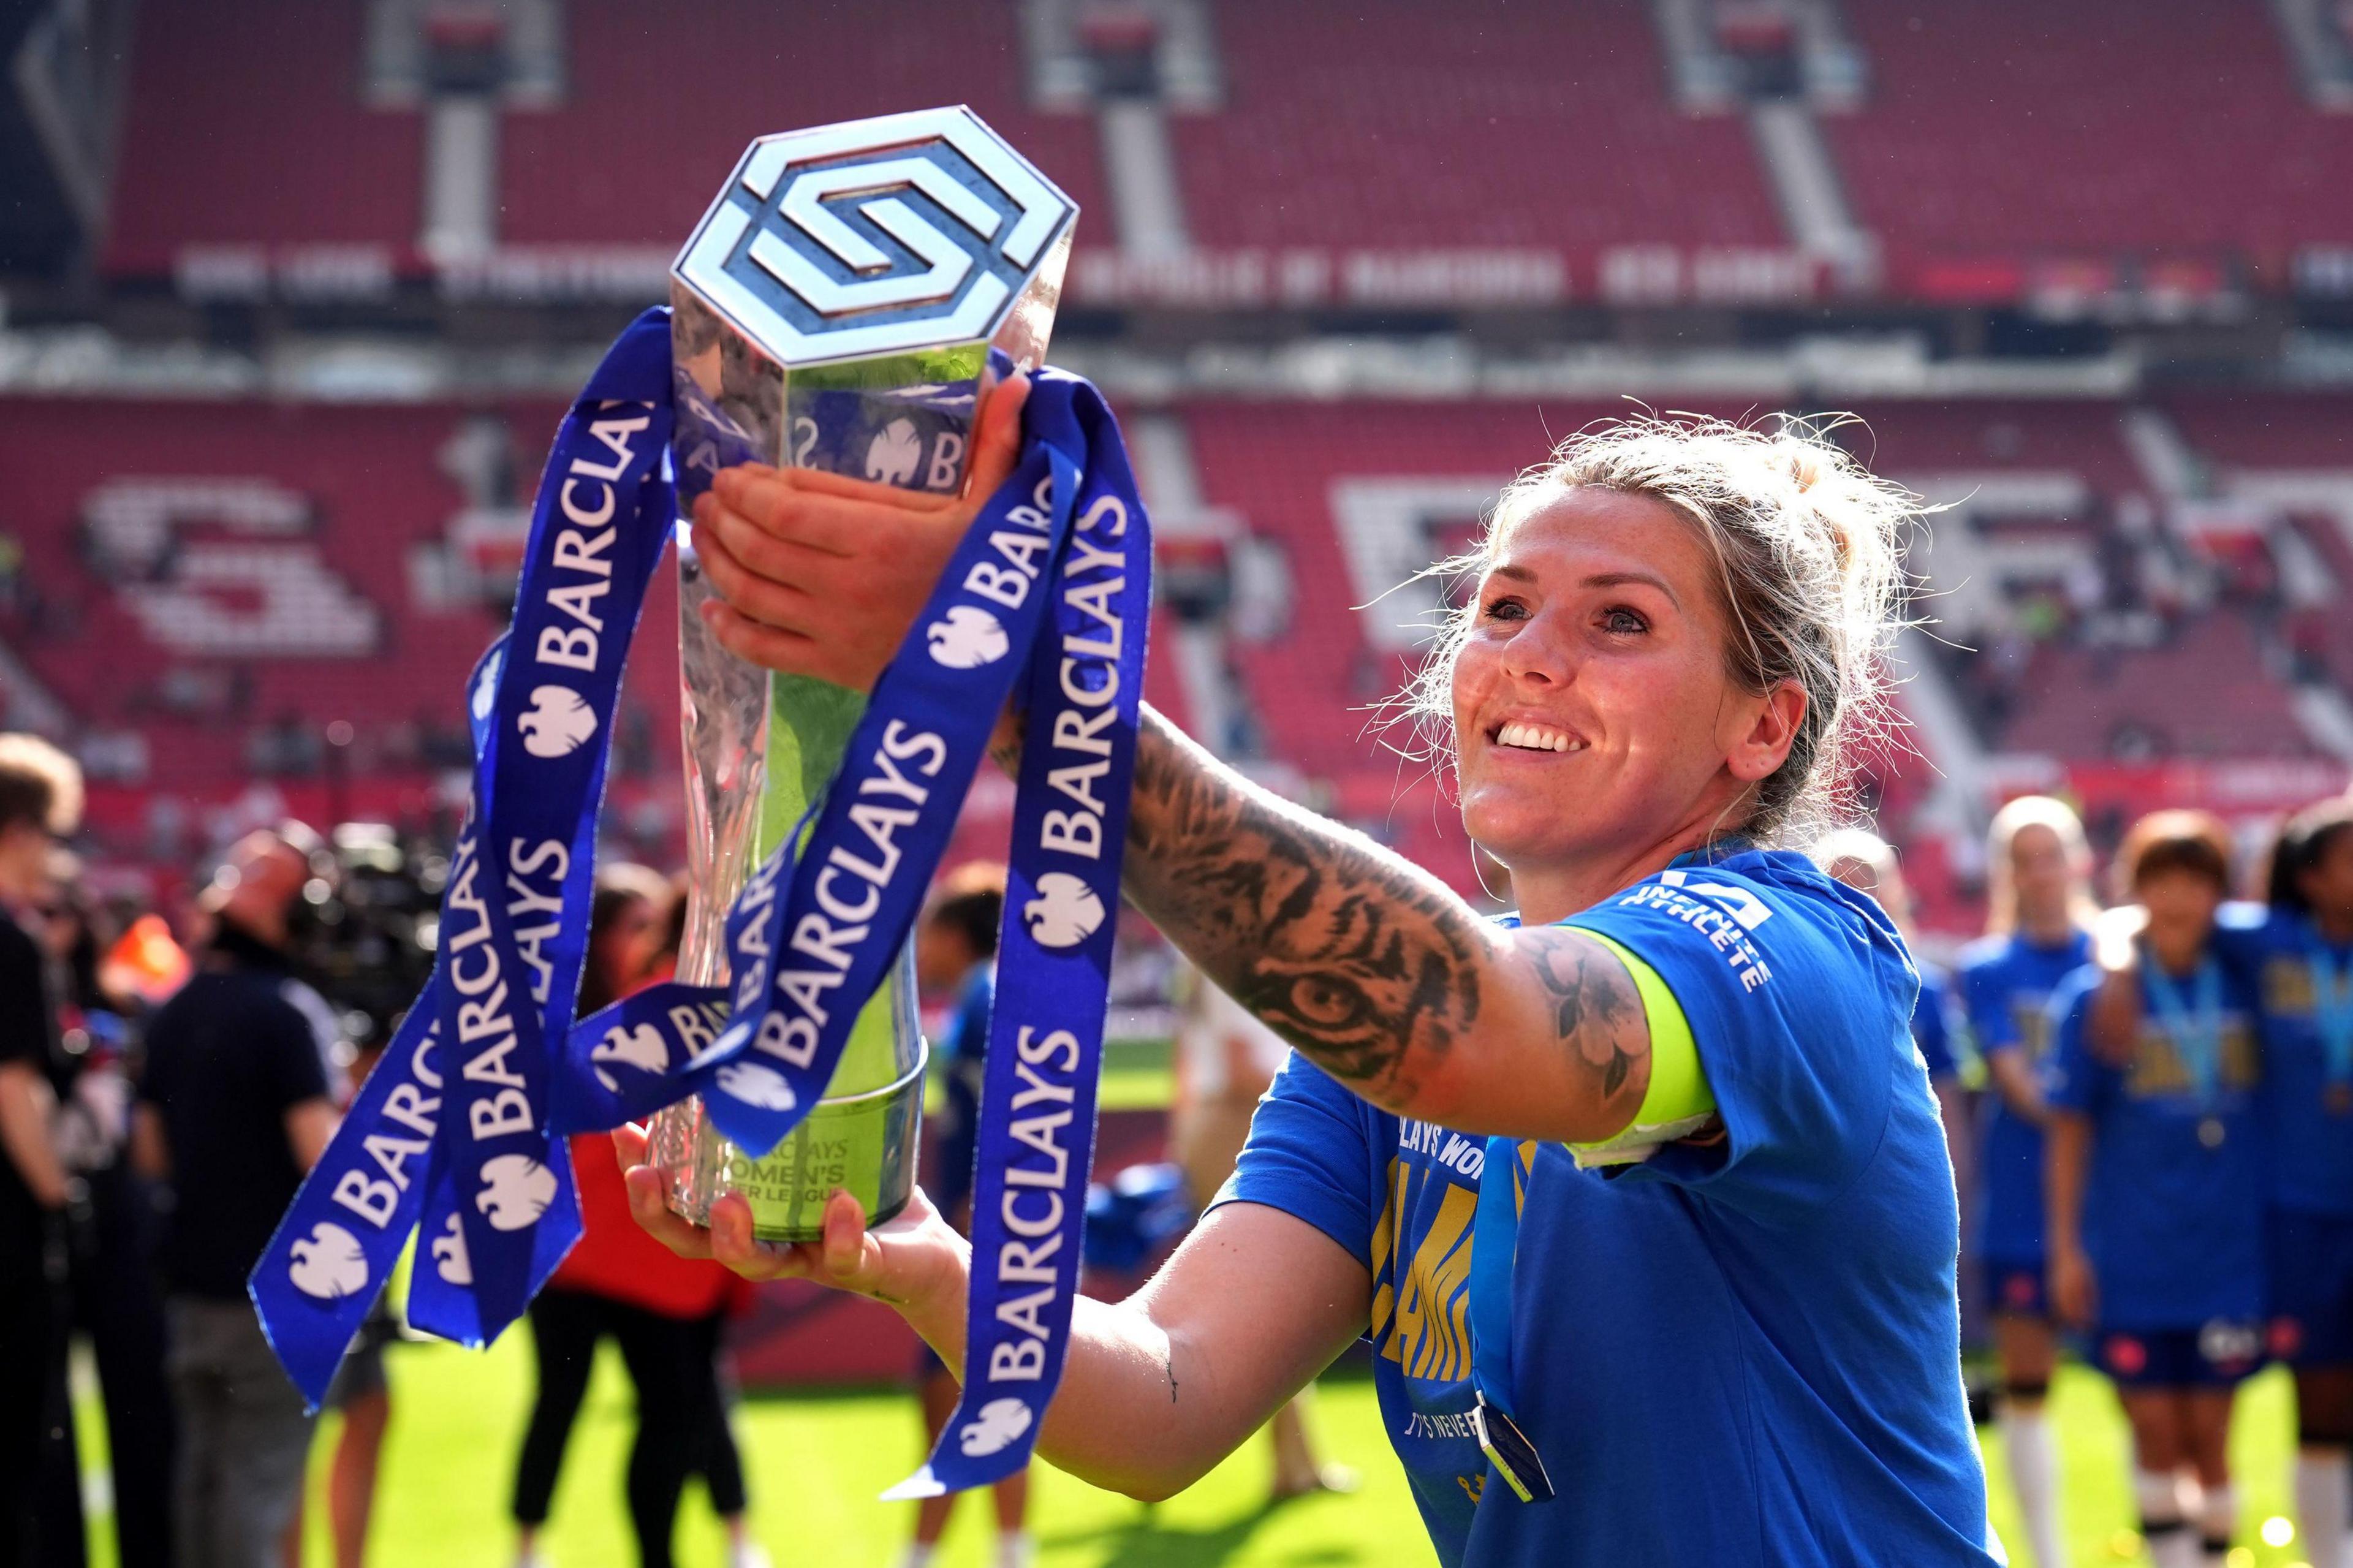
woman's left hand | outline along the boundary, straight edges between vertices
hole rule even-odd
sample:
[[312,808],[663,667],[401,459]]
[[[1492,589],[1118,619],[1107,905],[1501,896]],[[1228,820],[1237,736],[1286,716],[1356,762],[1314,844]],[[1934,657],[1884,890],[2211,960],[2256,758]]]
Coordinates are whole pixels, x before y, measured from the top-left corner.
[[866,692],[896,651],[971,521],[1016,466],[1020,447],[1020,415],[1030,384],[1025,374],[998,384],[984,402],[974,435],[967,483],[961,497],[935,496],[808,469],[746,464],[723,469],[693,509],[692,543],[719,597],[701,610],[723,647],[750,662]]
[[740,1194],[727,1193],[713,1203],[707,1230],[668,1208],[663,1173],[646,1164],[647,1139],[643,1130],[625,1125],[613,1134],[632,1214],[640,1226],[681,1257],[712,1258],[750,1280],[801,1278],[894,1305],[916,1322],[960,1318],[969,1274],[969,1247],[917,1190],[899,1215],[870,1230],[856,1197],[838,1189],[827,1202],[820,1240],[800,1244],[774,1244],[756,1240],[750,1207]]

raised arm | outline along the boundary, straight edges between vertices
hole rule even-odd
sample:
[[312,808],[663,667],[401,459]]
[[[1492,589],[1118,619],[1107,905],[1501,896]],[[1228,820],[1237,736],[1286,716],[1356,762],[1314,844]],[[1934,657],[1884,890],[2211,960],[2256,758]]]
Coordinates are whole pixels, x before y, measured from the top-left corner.
[[1651,1044],[1641,998],[1624,963],[1599,941],[1567,927],[1507,930],[1482,918],[1435,878],[1357,833],[1273,795],[1222,764],[1147,707],[1135,773],[1124,885],[1128,898],[1219,984],[1353,1090],[1385,1109],[1462,1131],[1584,1142],[1611,1138],[1630,1124],[1650,1084]]

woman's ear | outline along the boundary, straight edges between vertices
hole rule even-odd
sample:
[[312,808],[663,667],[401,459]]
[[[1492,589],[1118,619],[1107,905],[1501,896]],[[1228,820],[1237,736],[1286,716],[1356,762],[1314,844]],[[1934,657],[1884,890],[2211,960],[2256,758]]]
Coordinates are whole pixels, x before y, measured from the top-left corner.
[[1785,681],[1759,699],[1753,718],[1744,731],[1735,738],[1725,763],[1735,777],[1746,784],[1760,782],[1774,773],[1787,759],[1808,707],[1808,695],[1796,681]]

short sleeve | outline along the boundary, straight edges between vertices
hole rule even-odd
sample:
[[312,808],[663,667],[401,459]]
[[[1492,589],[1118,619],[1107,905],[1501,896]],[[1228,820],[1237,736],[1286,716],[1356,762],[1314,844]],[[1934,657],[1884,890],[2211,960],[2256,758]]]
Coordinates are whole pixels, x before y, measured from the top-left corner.
[[2249,984],[2257,984],[2264,964],[2284,942],[2293,941],[2294,917],[2276,912],[2264,904],[2234,900],[2221,907],[2211,937],[2211,946],[2224,968]]
[[2087,1023],[2098,979],[2098,971],[2073,975],[2051,999],[2053,1047],[2043,1070],[2042,1090],[2048,1102],[2055,1108],[2087,1115],[2095,1113],[2119,1079],[2118,1071],[2097,1059],[2089,1047]]
[[1812,872],[1784,875],[1763,856],[1762,875],[1723,865],[1665,872],[1569,921],[1637,952],[1666,982],[1688,1021],[1726,1131],[1722,1144],[1672,1144],[1619,1179],[1670,1180],[1762,1216],[1790,1217],[1841,1195],[1874,1154],[1889,1112],[1897,1066],[1910,1068],[1914,1050],[1908,1028],[1916,980],[1895,935]]
[[266,1085],[272,1110],[281,1110],[303,1100],[329,1096],[328,1062],[333,1040],[321,1038],[320,1021],[290,997],[281,996],[260,1015],[266,1021],[261,1029]]
[[1256,1203],[1291,1215],[1319,1229],[1371,1270],[1373,1234],[1380,1205],[1371,1147],[1371,1122],[1382,1116],[1304,1058],[1294,1053],[1255,1110],[1248,1138],[1234,1172],[1207,1208],[1232,1202]]
[[979,1063],[986,1054],[994,997],[994,980],[985,973],[978,975],[960,992],[943,1046],[943,1055],[948,1062]]
[[28,1061],[40,1068],[47,1068],[50,1022],[44,977],[37,950],[25,933],[11,924],[0,931],[0,1063]]

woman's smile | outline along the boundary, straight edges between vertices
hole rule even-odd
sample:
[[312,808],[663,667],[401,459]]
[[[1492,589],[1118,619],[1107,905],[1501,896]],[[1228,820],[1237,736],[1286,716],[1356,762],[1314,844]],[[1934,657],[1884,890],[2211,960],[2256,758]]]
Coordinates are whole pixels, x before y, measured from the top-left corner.
[[1587,742],[1570,731],[1538,721],[1512,720],[1500,723],[1489,734],[1490,744],[1507,752],[1524,752],[1540,755],[1579,752],[1587,749]]

